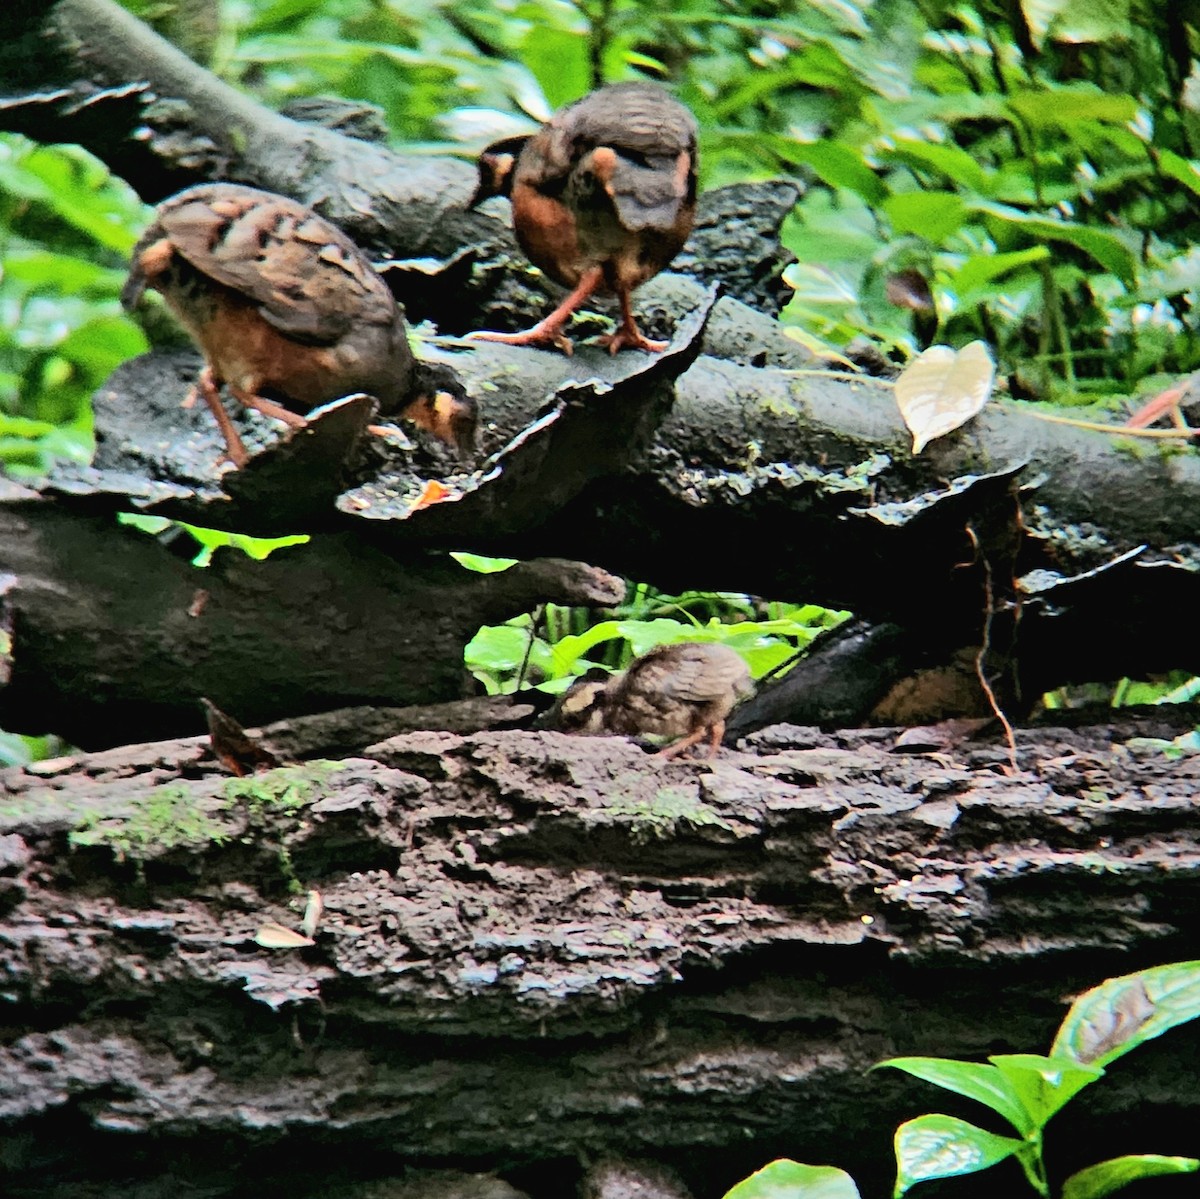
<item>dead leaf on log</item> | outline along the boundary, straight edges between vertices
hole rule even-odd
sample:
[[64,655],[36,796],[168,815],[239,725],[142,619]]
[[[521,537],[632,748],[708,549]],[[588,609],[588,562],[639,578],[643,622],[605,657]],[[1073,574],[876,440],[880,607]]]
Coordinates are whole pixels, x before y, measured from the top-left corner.
[[205,697],[201,697],[199,701],[205,713],[212,752],[224,766],[239,778],[260,768],[269,769],[279,766],[279,761],[272,753],[249,736],[240,724]]
[[308,947],[316,944],[311,937],[274,922],[265,922],[256,933],[253,941],[265,948],[282,949]]
[[944,720],[934,724],[907,729],[897,737],[892,747],[893,753],[922,753],[943,752],[956,748],[992,722],[990,718],[961,717]]
[[895,392],[901,415],[914,437],[913,453],[918,454],[931,441],[960,427],[981,411],[991,396],[994,379],[994,364],[987,346],[981,341],[975,341],[957,351],[947,346],[931,346],[911,362],[895,381]]

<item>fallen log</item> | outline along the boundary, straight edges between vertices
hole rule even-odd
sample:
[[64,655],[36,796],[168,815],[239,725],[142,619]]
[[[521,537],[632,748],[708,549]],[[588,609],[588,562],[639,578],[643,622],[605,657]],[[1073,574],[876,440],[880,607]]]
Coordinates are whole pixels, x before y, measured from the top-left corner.
[[[7,1194],[49,1196],[110,1175],[116,1153],[124,1186],[163,1196],[181,1164],[200,1191],[271,1184],[303,1196],[429,1164],[499,1172],[539,1199],[567,1192],[582,1156],[630,1153],[672,1165],[706,1199],[779,1153],[849,1168],[869,1194],[887,1187],[893,1124],[930,1107],[978,1119],[966,1102],[866,1068],[888,1055],[1044,1051],[1071,995],[1113,974],[1191,955],[1198,932],[1194,759],[1174,764],[1130,735],[1177,731],[1159,712],[1118,725],[1020,732],[1018,774],[1003,773],[1004,747],[986,740],[934,758],[892,754],[884,731],[832,735],[780,725],[710,762],[661,762],[623,739],[506,732],[400,734],[343,761],[306,763],[239,779],[218,775],[200,748],[141,746],[5,774],[0,808],[0,958],[8,1029],[0,1053],[0,1115],[21,1137],[3,1163]],[[1056,1120],[1057,1170],[1123,1151],[1194,1152],[1195,1089],[1181,1064],[1198,1046],[1194,1024],[1144,1048]],[[304,893],[315,889],[324,907],[309,948],[266,949],[254,939],[267,922],[298,929]]]

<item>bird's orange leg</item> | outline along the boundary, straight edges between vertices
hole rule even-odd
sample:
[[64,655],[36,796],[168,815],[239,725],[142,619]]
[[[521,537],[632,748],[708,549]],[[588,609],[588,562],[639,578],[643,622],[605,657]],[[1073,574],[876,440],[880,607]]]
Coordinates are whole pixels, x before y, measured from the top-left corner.
[[1170,413],[1173,424],[1182,431],[1189,428],[1178,406],[1185,392],[1185,384],[1181,383],[1165,390],[1148,402],[1125,422],[1125,428],[1146,428],[1163,415]]
[[649,352],[660,352],[666,349],[670,342],[651,340],[641,333],[637,325],[632,309],[630,290],[621,288],[619,295],[622,313],[622,323],[614,332],[599,339],[598,344],[606,348],[614,355],[621,349],[626,347],[639,349]]
[[210,367],[206,366],[201,372],[191,392],[184,402],[185,407],[194,403],[197,394],[203,396],[218,425],[226,445],[225,453],[218,460],[218,464],[226,459],[240,470],[248,461],[249,456],[239,435],[221,400],[218,384]]
[[575,288],[553,312],[532,328],[520,333],[507,333],[480,331],[467,334],[468,339],[492,341],[513,345],[556,347],[569,356],[573,353],[573,342],[563,334],[562,329],[567,320],[577,307],[592,295],[603,281],[603,268],[595,267],[585,273]]
[[691,747],[700,742],[709,733],[709,729],[703,725],[679,741],[658,751],[655,756],[667,760],[675,758]]
[[717,721],[710,727],[709,748],[708,756],[710,759],[716,756],[718,750],[724,735],[725,729],[725,721]]
[[237,400],[245,406],[257,410],[267,417],[281,421],[293,429],[306,428],[308,423],[306,419],[282,406],[255,393],[230,384],[230,391]]

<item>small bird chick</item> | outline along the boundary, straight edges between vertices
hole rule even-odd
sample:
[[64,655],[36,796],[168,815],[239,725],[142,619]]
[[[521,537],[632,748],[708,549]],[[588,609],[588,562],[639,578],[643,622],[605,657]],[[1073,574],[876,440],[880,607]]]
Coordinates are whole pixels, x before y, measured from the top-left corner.
[[238,184],[214,183],[189,188],[164,201],[137,246],[121,299],[127,310],[135,308],[147,286],[157,290],[204,354],[206,364],[184,405],[204,397],[227,445],[224,457],[240,469],[250,457],[220,398],[223,383],[238,401],[298,430],[308,423],[291,405],[306,410],[357,391],[372,394],[383,412],[408,418],[463,453],[473,443],[477,418],[475,403],[458,384],[425,394],[421,389],[401,310],[387,285],[353,241],[323,217],[289,198]]
[[479,184],[469,208],[496,194],[511,198],[515,237],[532,262],[571,293],[547,318],[522,333],[476,332],[470,337],[519,345],[555,347],[570,355],[574,347],[562,331],[571,314],[595,292],[616,294],[621,305],[622,323],[600,342],[613,354],[625,347],[661,352],[668,343],[649,340],[638,328],[631,306],[631,291],[663,270],[681,250],[693,227],[696,208],[697,124],[690,111],[660,87],[635,81],[601,88],[559,111],[537,134],[502,140],[486,148],[478,160]]
[[626,671],[610,676],[606,680],[585,676],[565,692],[557,708],[557,723],[564,731],[590,734],[603,733],[653,736],[673,739],[658,755],[672,759],[707,737],[710,757],[714,756],[724,734],[726,718],[738,701],[754,691],[750,673],[743,658],[729,647],[713,643],[678,643],[659,646],[634,660]]

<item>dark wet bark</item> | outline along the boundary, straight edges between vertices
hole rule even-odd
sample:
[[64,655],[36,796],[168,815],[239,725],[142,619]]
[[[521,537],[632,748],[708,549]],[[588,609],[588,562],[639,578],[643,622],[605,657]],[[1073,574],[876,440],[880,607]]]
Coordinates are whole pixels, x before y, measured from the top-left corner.
[[[316,1195],[417,1164],[499,1171],[539,1199],[569,1195],[581,1155],[636,1154],[679,1169],[699,1199],[709,1199],[777,1153],[851,1169],[868,1195],[886,1192],[894,1123],[925,1110],[980,1113],[898,1075],[864,1073],[886,1055],[1044,1051],[1072,993],[1139,966],[1192,957],[1200,925],[1194,767],[1122,743],[1135,733],[1176,733],[1158,716],[1118,726],[1020,733],[1020,773],[1006,777],[1003,746],[986,742],[929,760],[887,753],[890,732],[824,736],[811,729],[774,728],[712,763],[661,763],[624,740],[543,733],[403,734],[339,763],[312,763],[237,781],[219,774],[201,742],[138,747],[6,774],[0,810],[0,959],[7,1031],[0,1052],[0,1114],[9,1124],[5,1194],[168,1195],[184,1179],[201,1193]],[[1054,1120],[1058,1171],[1120,1151],[1195,1152],[1197,1031],[1189,1025],[1144,1048]],[[298,928],[303,901],[292,890],[319,890],[325,906],[311,949],[262,949],[253,938],[267,920]]]

